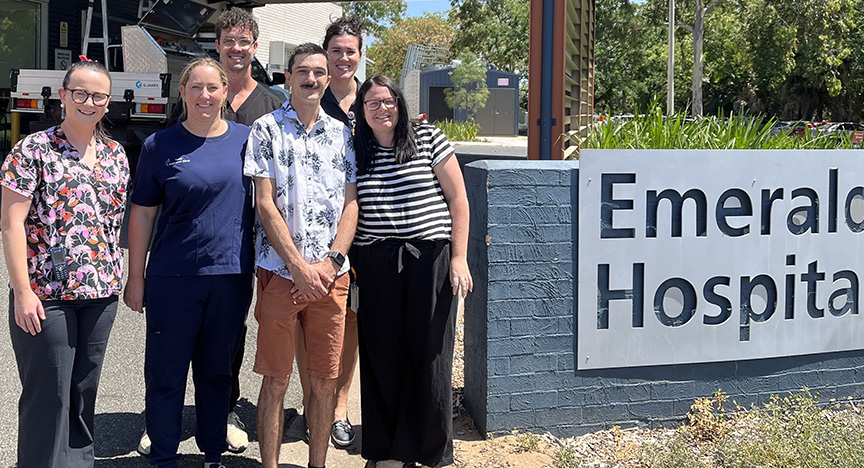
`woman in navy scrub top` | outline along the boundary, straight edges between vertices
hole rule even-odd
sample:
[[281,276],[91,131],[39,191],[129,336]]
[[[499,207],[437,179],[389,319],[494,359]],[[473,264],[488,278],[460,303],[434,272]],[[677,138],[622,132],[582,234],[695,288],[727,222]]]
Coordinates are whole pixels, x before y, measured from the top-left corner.
[[[220,63],[206,57],[192,61],[184,70],[180,80],[185,120],[148,138],[142,147],[133,194],[129,227],[129,274],[123,300],[133,311],[146,312],[147,330],[145,362],[146,401],[146,428],[152,442],[150,463],[162,467],[177,467],[183,404],[188,370],[191,362],[195,392],[197,446],[204,454],[204,467],[220,467],[221,455],[227,448],[225,423],[231,388],[231,361],[237,347],[238,333],[251,302],[253,280],[252,211],[250,180],[243,176],[242,164],[249,127],[223,119],[228,81]],[[146,253],[155,223],[156,232],[145,274]]]

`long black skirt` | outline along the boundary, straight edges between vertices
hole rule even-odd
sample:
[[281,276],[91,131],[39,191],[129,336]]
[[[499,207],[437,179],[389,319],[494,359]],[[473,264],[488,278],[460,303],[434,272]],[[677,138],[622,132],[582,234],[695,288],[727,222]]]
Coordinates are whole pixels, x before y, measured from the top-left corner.
[[362,421],[362,456],[369,460],[396,460],[432,466],[445,466],[453,463],[452,430],[452,368],[457,300],[453,296],[449,277],[450,241],[393,241],[378,242],[368,246],[355,246],[357,279],[359,290],[358,324]]

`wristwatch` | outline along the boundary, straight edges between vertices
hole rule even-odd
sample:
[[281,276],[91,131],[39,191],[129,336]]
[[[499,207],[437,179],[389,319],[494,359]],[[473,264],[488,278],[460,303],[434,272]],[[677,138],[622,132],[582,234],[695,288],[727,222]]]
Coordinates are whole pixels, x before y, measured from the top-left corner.
[[341,253],[333,251],[328,251],[324,256],[331,259],[336,263],[337,269],[341,269],[345,262],[345,256]]

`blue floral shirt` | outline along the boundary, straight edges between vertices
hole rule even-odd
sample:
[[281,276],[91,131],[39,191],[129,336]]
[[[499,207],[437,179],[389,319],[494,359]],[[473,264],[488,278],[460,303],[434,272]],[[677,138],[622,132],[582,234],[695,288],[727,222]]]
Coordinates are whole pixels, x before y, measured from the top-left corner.
[[[289,229],[296,247],[305,260],[310,263],[322,262],[336,237],[337,227],[343,210],[346,185],[356,182],[356,167],[352,133],[344,124],[328,115],[319,107],[318,117],[308,133],[289,101],[279,109],[256,120],[252,126],[245,155],[244,175],[274,179],[277,193],[275,203]],[[260,220],[256,218],[256,265],[288,279],[293,279],[287,267],[267,238]],[[346,273],[350,267],[347,259],[339,273]]]

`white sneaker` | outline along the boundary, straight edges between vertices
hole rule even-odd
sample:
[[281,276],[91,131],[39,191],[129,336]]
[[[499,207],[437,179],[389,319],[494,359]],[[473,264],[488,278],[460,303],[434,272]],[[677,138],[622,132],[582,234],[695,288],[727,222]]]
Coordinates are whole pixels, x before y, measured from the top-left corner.
[[227,422],[227,430],[226,441],[228,445],[228,450],[233,453],[242,453],[248,448],[249,442],[248,436],[245,430],[245,426],[234,411],[228,413]]
[[150,452],[151,448],[151,441],[145,429],[140,439],[137,449],[138,453],[144,456],[148,456]]

